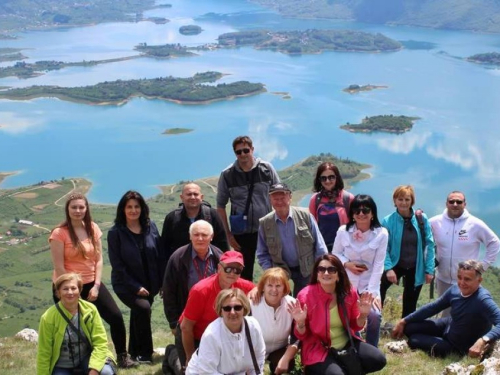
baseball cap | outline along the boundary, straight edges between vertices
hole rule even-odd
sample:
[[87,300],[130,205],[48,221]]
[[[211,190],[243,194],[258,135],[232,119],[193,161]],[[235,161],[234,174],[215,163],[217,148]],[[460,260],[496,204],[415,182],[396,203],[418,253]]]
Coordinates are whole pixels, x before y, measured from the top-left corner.
[[291,192],[290,188],[285,184],[283,183],[279,183],[271,186],[269,190],[269,194],[272,194],[278,192]]
[[244,261],[242,253],[235,251],[231,250],[224,253],[220,258],[220,262],[221,262],[227,265],[227,264],[234,263],[241,264],[239,265],[244,266]]

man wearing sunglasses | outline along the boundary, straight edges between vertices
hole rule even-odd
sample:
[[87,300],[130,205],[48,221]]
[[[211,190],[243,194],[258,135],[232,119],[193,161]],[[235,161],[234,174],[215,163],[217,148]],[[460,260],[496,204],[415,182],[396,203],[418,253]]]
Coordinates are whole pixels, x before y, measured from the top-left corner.
[[195,350],[198,346],[202,335],[208,325],[213,321],[219,317],[215,310],[215,301],[218,294],[222,289],[238,288],[247,294],[256,286],[253,283],[240,277],[244,268],[244,262],[242,254],[237,251],[228,251],[221,256],[217,268],[217,273],[196,283],[189,292],[188,299],[184,310],[180,318],[180,332],[177,332],[176,339],[176,344],[179,354],[179,358],[182,365],[186,366]]
[[[436,258],[438,262],[436,277],[436,286],[439,295],[443,295],[443,293],[453,285],[457,284],[457,274],[458,264],[463,261],[470,259],[479,260],[479,254],[481,243],[486,247],[486,252],[482,262],[485,270],[494,263],[500,250],[500,241],[496,234],[481,220],[470,214],[466,207],[466,199],[464,193],[457,191],[453,191],[448,196],[446,202],[446,208],[442,214],[432,217],[430,221],[436,247]],[[443,316],[449,316],[449,309],[443,313]]]
[[[259,224],[259,219],[271,211],[268,194],[270,186],[279,182],[279,177],[273,166],[269,163],[254,157],[254,149],[252,140],[247,136],[238,136],[233,142],[232,146],[237,160],[222,172],[218,181],[217,202],[217,209],[225,229],[230,246],[235,250],[240,251],[243,255],[246,266],[241,277],[252,281]],[[229,219],[226,212],[226,206],[229,201],[231,206]]]
[[[478,357],[483,354],[488,343],[500,339],[500,309],[493,300],[491,294],[481,286],[483,267],[481,263],[475,260],[467,260],[457,264],[457,273],[458,285],[454,285],[435,301],[423,306],[414,312],[399,321],[392,332],[393,338],[400,338],[405,334],[409,339],[408,344],[413,349],[422,349],[432,356],[443,357],[453,353]],[[428,319],[444,309],[451,307],[451,317],[442,317],[438,319]]]
[[280,267],[285,269],[294,283],[293,295],[297,296],[298,292],[307,285],[316,259],[329,252],[314,218],[307,210],[291,206],[291,191],[285,183],[279,183],[272,186],[269,191],[270,198],[274,211],[262,218],[260,222],[257,250],[257,256],[260,266],[265,270],[272,267]]

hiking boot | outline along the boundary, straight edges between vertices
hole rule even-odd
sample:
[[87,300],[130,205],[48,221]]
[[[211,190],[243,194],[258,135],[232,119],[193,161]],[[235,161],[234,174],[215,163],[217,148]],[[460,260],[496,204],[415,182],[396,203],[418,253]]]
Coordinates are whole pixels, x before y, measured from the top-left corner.
[[119,368],[124,368],[124,369],[136,367],[140,364],[133,360],[127,352],[125,352],[123,353],[118,354],[117,359],[117,364]]

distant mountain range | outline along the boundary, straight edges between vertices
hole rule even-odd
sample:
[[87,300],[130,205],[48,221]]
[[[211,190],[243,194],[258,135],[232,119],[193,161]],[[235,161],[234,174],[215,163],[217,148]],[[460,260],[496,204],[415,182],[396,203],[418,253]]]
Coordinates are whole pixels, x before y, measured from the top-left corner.
[[496,0],[306,0],[251,0],[251,1],[276,10],[283,15],[293,17],[350,19],[362,22],[382,24],[407,25],[423,27],[444,29],[467,30],[482,32],[500,33],[500,1]]

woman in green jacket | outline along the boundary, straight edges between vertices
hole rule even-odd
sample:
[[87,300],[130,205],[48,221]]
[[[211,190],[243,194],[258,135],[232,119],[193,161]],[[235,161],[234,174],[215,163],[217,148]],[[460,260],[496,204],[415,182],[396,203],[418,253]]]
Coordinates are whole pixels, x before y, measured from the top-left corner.
[[81,276],[75,273],[66,273],[57,278],[55,285],[57,296],[60,300],[57,304],[49,308],[42,316],[40,321],[37,360],[37,375],[70,375],[74,374],[107,375],[115,374],[113,357],[109,350],[106,332],[96,306],[79,298],[83,286]]

